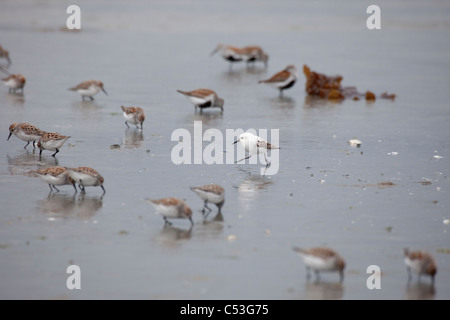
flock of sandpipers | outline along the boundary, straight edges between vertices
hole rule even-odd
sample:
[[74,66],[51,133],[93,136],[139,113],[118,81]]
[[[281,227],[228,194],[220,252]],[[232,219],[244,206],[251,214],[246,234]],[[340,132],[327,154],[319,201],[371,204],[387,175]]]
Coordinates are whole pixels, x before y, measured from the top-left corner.
[[[86,166],[75,168],[55,166],[32,171],[49,184],[50,191],[59,191],[55,186],[72,185],[77,193],[76,183],[83,193],[86,186],[100,186],[105,191],[103,184],[105,179],[94,169]],[[307,249],[293,247],[294,251],[301,255],[307,270],[307,277],[311,277],[311,269],[315,274],[318,281],[321,272],[339,272],[341,283],[344,277],[345,261],[336,251],[327,247],[315,247]],[[8,140],[13,134],[20,139],[27,142],[25,149],[33,141],[33,147],[40,148],[39,157],[43,150],[56,151],[51,155],[55,157],[59,150],[70,137],[62,135],[56,132],[46,132],[28,123],[12,123],[9,128]],[[219,44],[210,55],[219,52],[224,59],[230,62],[230,69],[233,63],[244,62],[248,65],[261,62],[267,67],[269,56],[260,46],[251,46],[240,48],[233,46]],[[436,261],[430,253],[422,251],[411,251],[404,249],[404,260],[408,273],[408,283],[411,279],[413,271],[418,274],[419,280],[421,275],[427,275],[431,277],[433,285],[437,270]],[[172,197],[157,199],[147,199],[154,205],[156,212],[164,218],[165,223],[170,224],[169,219],[188,219],[193,224],[191,208],[181,199]],[[190,91],[176,90],[185,96],[193,105],[201,111],[206,108],[220,108],[222,113],[224,106],[224,99],[219,97],[214,90],[202,88]],[[211,211],[207,203],[216,204],[219,214],[225,200],[225,190],[217,184],[209,184],[203,186],[190,188],[204,201],[202,212],[205,219]],[[288,65],[285,69],[264,80],[258,81],[278,89],[281,97],[283,90],[291,88],[296,82],[298,78],[297,70],[294,65]],[[249,154],[244,160],[255,154],[264,153],[271,149],[280,147],[273,145],[257,136],[247,133],[243,133],[236,142],[240,142]],[[8,51],[0,46],[0,58],[5,58],[8,64],[0,69],[9,75],[1,80],[11,93],[15,93],[19,90],[23,91],[27,79],[22,74],[10,74],[6,69],[12,64]],[[94,100],[93,96],[102,91],[107,94],[102,82],[95,80],[88,80],[68,89],[81,95],[82,99]],[[133,124],[142,130],[146,114],[142,108],[121,106],[126,125]]]

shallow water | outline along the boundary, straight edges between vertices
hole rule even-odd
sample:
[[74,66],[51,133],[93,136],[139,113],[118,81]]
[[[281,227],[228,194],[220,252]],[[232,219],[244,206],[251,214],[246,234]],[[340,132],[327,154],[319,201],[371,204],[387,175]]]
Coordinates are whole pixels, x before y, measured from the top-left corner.
[[[2,1],[0,13],[0,44],[10,51],[12,62],[9,72],[25,74],[27,81],[23,95],[9,94],[4,86],[0,92],[0,132],[4,133],[0,149],[0,299],[450,299],[450,253],[449,226],[442,221],[449,219],[450,117],[449,65],[450,4],[443,1],[378,1],[382,11],[382,30],[370,31],[365,26],[367,1],[348,1],[336,8],[332,2],[298,1],[256,2],[202,1],[152,2],[78,2],[82,12],[82,32],[64,32],[67,5],[56,1]],[[203,131],[216,127],[225,136],[226,129],[279,129],[279,172],[274,175],[260,176],[261,164],[174,164],[171,158],[173,130],[184,128],[193,134],[195,121],[202,121]],[[308,99],[304,91],[303,63],[320,73],[344,75],[343,85],[354,85],[361,91],[397,93],[396,100],[325,102]],[[56,164],[70,167],[86,165],[95,168],[105,177],[105,196],[100,188],[88,187],[85,195],[75,194],[71,186],[60,186],[60,192],[51,194],[47,185],[28,171]],[[303,262],[291,249],[293,245],[305,247],[327,245],[337,250],[347,261],[345,281],[339,286],[337,274],[323,274],[321,283],[307,282]],[[57,131],[71,137],[54,159],[47,150],[41,156],[14,136],[6,142],[10,123],[27,121],[46,131]],[[268,69],[237,64],[230,68],[220,56],[207,56],[219,42],[241,46],[259,43],[270,55]],[[435,287],[430,289],[428,277],[408,285],[402,254],[404,247],[427,250],[435,256],[438,266]],[[189,221],[180,220],[167,227],[146,199],[168,196],[183,198],[193,210],[195,224],[191,230]],[[188,187],[218,182],[227,192],[222,215],[216,215],[216,207],[204,222],[201,214],[202,202]],[[201,87],[213,88],[225,101],[225,110],[208,109],[200,115],[176,89],[189,90]],[[256,83],[290,64],[299,68],[299,81],[279,99],[277,90]],[[108,96],[100,92],[91,103],[66,89],[88,79],[103,80]],[[144,107],[147,115],[143,131],[125,127],[120,105]],[[66,268],[73,263],[81,268],[81,290],[68,290]],[[366,268],[378,264],[382,273],[380,290],[368,290]],[[362,141],[361,148],[350,147],[346,141],[355,137]],[[227,150],[233,141],[223,141]]]

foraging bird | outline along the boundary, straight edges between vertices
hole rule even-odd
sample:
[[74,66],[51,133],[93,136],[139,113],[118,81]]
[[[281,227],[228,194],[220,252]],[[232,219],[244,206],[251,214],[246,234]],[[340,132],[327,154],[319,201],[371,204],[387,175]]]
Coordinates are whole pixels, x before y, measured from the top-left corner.
[[[191,187],[190,189],[196,193],[204,202],[204,206],[202,210],[202,214],[206,217],[212,210],[207,206],[208,202],[213,203],[218,207],[218,213],[221,213],[221,207],[223,206],[225,199],[224,197],[225,191],[222,187],[216,184],[210,184],[206,185],[197,187]],[[205,216],[205,209],[208,209],[208,212]]]
[[437,272],[437,267],[436,262],[434,258],[430,253],[423,251],[410,251],[406,248],[404,251],[404,261],[407,269],[408,275],[408,284],[412,278],[412,272],[417,273],[419,282],[421,275],[426,275],[431,277],[432,285],[434,282],[435,276]]
[[53,191],[52,188],[58,192],[60,190],[55,186],[68,185],[73,185],[76,194],[77,191],[74,180],[70,178],[68,171],[66,168],[59,166],[55,166],[53,167],[44,168],[33,171],[33,173],[37,174],[43,181],[47,182],[50,188],[50,191]]
[[55,153],[51,155],[54,157],[59,152],[59,150],[63,145],[70,137],[71,136],[65,136],[60,134],[56,132],[55,133],[49,132],[44,132],[38,141],[37,145],[40,149],[39,157],[40,155],[40,158],[43,150],[55,151]]
[[268,150],[273,149],[280,149],[279,147],[272,144],[266,141],[260,137],[253,134],[249,132],[245,132],[240,135],[238,140],[236,140],[233,144],[240,142],[241,144],[249,154],[248,156],[236,162],[236,163],[247,159],[256,154],[263,153],[266,161],[266,166],[269,166],[270,162],[267,159],[266,155]]
[[268,79],[264,80],[261,80],[257,83],[262,83],[267,84],[275,88],[279,89],[280,93],[280,96],[282,96],[284,90],[291,88],[296,82],[298,78],[297,71],[296,67],[293,65],[289,65],[283,70],[277,73]]
[[73,91],[74,91],[81,95],[83,101],[85,97],[89,97],[91,101],[94,100],[93,96],[97,94],[100,90],[104,92],[107,96],[108,95],[106,91],[102,82],[101,81],[93,80],[90,80],[82,82],[81,83],[74,87],[67,89]]
[[293,247],[293,250],[302,256],[304,263],[306,267],[307,275],[307,279],[310,279],[311,275],[311,270],[315,273],[317,282],[320,278],[320,272],[338,272],[340,276],[340,282],[342,282],[344,278],[345,261],[340,255],[333,250],[329,248],[325,247],[314,247],[306,250],[298,247]]
[[260,46],[247,46],[243,48],[242,49],[244,59],[246,62],[248,66],[250,62],[251,63],[255,63],[259,61],[263,62],[265,67],[267,67],[269,57]]
[[23,75],[19,74],[11,74],[7,77],[2,79],[3,82],[5,86],[9,88],[9,92],[12,93],[16,93],[19,89],[23,94],[24,87],[26,82],[26,78]]
[[106,191],[103,185],[104,181],[103,176],[99,174],[96,170],[90,167],[82,166],[83,167],[71,168],[65,168],[68,170],[69,176],[73,181],[77,183],[82,193],[85,193],[85,187],[90,186],[100,186],[105,194]]
[[152,203],[156,210],[156,213],[162,216],[166,224],[172,224],[167,219],[189,219],[193,226],[192,213],[190,207],[182,200],[177,198],[169,197],[168,198],[154,199],[145,199]]
[[234,47],[234,46],[220,44],[211,52],[211,56],[218,52],[220,52],[221,56],[226,60],[230,62],[230,70],[231,68],[233,63],[235,63],[240,62],[245,60],[246,54],[241,48]]
[[5,49],[0,45],[0,58],[4,58],[6,59],[8,63],[7,67],[9,67],[11,64],[11,60],[9,55],[9,51]]
[[195,106],[196,111],[198,106],[202,112],[202,108],[219,107],[223,112],[224,100],[217,95],[215,91],[208,89],[197,89],[192,91],[184,91],[178,90],[176,91],[182,94]]
[[24,147],[25,150],[26,148],[31,141],[33,141],[33,148],[35,148],[35,141],[40,139],[42,135],[44,132],[40,129],[28,123],[14,123],[10,125],[9,130],[9,135],[7,139],[8,142],[10,138],[12,134],[13,134],[20,139],[27,142],[27,143]]
[[125,119],[125,123],[129,128],[128,122],[132,123],[133,124],[138,128],[138,124],[140,124],[142,130],[143,128],[143,123],[145,119],[145,112],[142,108],[138,107],[130,107],[120,106],[123,111],[123,115]]

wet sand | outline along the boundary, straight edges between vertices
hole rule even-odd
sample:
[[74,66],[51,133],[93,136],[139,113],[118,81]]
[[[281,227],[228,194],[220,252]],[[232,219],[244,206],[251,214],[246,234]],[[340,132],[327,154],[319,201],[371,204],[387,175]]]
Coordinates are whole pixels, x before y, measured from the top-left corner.
[[[449,205],[450,114],[449,65],[450,4],[420,1],[406,10],[403,1],[382,1],[382,30],[370,31],[365,27],[367,4],[352,0],[336,8],[332,2],[252,2],[240,3],[196,1],[133,3],[78,1],[82,12],[82,32],[65,32],[66,8],[53,2],[5,1],[0,12],[0,44],[10,51],[12,62],[9,71],[27,76],[24,94],[10,94],[5,86],[0,87],[0,169],[0,299],[450,299],[450,253],[449,238]],[[260,164],[174,165],[171,158],[173,130],[183,128],[193,133],[195,121],[202,121],[203,131],[214,128],[223,133],[228,129],[279,129],[279,172],[271,176],[260,176]],[[329,75],[342,74],[344,85],[354,85],[361,91],[397,93],[396,100],[325,102],[306,97],[302,64]],[[48,185],[28,171],[50,165],[91,166],[104,175],[106,194],[98,187],[88,187],[85,195],[75,194],[71,186],[61,186],[59,193],[49,194]],[[303,260],[291,249],[293,245],[303,247],[327,245],[339,252],[347,262],[344,283],[338,284],[338,274],[323,274],[321,282],[307,281]],[[47,150],[40,154],[15,136],[6,141],[10,123],[27,121],[46,131],[55,131],[71,136],[54,159]],[[219,56],[208,56],[219,42],[239,46],[259,44],[271,55],[267,69],[236,64],[232,68]],[[403,248],[428,250],[437,259],[438,269],[435,286],[430,288],[428,277],[408,284],[403,258]],[[193,210],[195,224],[191,230],[189,221],[179,220],[168,227],[146,199],[171,196],[183,198]],[[227,193],[222,215],[216,215],[216,206],[205,222],[201,216],[202,202],[188,187],[214,183],[222,185]],[[190,90],[202,87],[212,88],[226,101],[223,114],[216,108],[196,114],[193,106],[175,90]],[[300,80],[279,99],[277,90],[257,83],[289,65],[296,64]],[[109,95],[100,92],[91,103],[66,89],[88,79],[102,80]],[[141,106],[148,114],[142,131],[125,125],[120,106]],[[66,268],[73,263],[81,268],[81,290],[68,290]],[[368,290],[366,268],[378,264],[382,273],[380,290]],[[355,137],[363,141],[360,148],[350,146],[347,141]]]

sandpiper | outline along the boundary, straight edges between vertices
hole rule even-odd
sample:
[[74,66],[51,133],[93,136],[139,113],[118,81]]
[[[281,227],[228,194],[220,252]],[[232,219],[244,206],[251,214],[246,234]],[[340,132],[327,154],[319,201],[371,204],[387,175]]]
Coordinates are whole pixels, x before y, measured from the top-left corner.
[[9,51],[5,49],[0,45],[0,58],[4,58],[6,59],[8,63],[7,67],[9,67],[11,64],[11,60],[9,55]]
[[195,110],[197,110],[197,106],[202,111],[203,108],[216,107],[220,108],[223,112],[224,100],[217,95],[216,92],[210,89],[197,89],[192,91],[188,91],[176,90],[180,93],[187,97],[188,100],[195,106]]
[[145,112],[142,108],[138,107],[130,107],[120,106],[123,111],[123,115],[125,119],[125,123],[129,128],[128,122],[132,123],[133,124],[138,128],[138,124],[140,124],[141,129],[143,129],[143,123],[145,119]]
[[238,140],[236,140],[233,144],[240,142],[241,144],[249,154],[248,156],[236,162],[237,163],[241,161],[245,160],[256,154],[263,153],[266,161],[266,166],[269,166],[270,162],[268,160],[266,155],[268,150],[273,149],[280,149],[280,147],[274,145],[266,141],[260,137],[253,134],[249,132],[245,132],[240,135]]
[[39,155],[41,156],[43,150],[55,151],[55,153],[51,155],[54,157],[59,152],[59,150],[63,145],[70,137],[71,136],[66,136],[59,134],[61,133],[53,132],[44,132],[40,138],[37,144],[37,145],[40,149],[40,153]]
[[285,90],[292,87],[296,82],[298,78],[297,71],[296,67],[293,65],[289,65],[283,70],[277,73],[268,79],[265,80],[261,80],[257,83],[262,83],[267,84],[278,89],[279,89],[281,97],[283,93],[283,90]]
[[101,81],[93,80],[90,80],[82,82],[81,83],[74,87],[67,89],[73,91],[74,91],[81,95],[84,101],[85,97],[89,97],[91,101],[94,100],[93,96],[95,95],[101,90],[107,95],[108,95],[106,91],[102,82]]
[[74,180],[71,179],[66,168],[61,166],[54,166],[40,169],[33,171],[36,174],[44,181],[47,182],[50,188],[50,191],[53,191],[52,188],[58,192],[60,190],[55,186],[68,185],[73,185],[76,194],[77,191]]
[[166,198],[156,199],[145,199],[152,203],[156,210],[156,213],[162,216],[166,224],[172,224],[167,219],[189,219],[193,226],[192,212],[190,208],[183,200],[177,198],[171,197]]
[[301,255],[305,264],[307,272],[307,278],[310,279],[311,275],[311,270],[313,270],[316,276],[316,280],[319,281],[320,277],[320,272],[338,272],[340,276],[340,282],[342,282],[344,278],[345,261],[340,255],[333,250],[329,248],[325,247],[314,247],[306,250],[298,247],[293,247],[293,250]]
[[434,258],[430,253],[423,251],[409,251],[409,249],[404,249],[404,261],[407,268],[408,276],[408,284],[412,278],[412,271],[418,275],[419,282],[421,275],[426,275],[431,277],[432,284],[434,284],[434,279],[437,272],[437,267],[436,262]]
[[27,143],[24,147],[25,150],[26,148],[31,141],[33,141],[33,148],[35,148],[35,141],[40,139],[42,135],[44,132],[40,129],[28,123],[14,123],[10,125],[9,130],[9,135],[7,139],[7,141],[9,140],[12,134],[13,134],[20,139],[27,142]]
[[230,69],[232,65],[234,63],[235,63],[244,61],[246,57],[246,53],[240,48],[228,45],[219,44],[211,53],[211,56],[218,52],[220,52],[221,56],[226,60],[230,62]]
[[103,185],[104,181],[104,177],[98,173],[95,169],[85,166],[81,167],[73,168],[65,168],[68,170],[69,176],[75,183],[77,183],[82,193],[85,193],[85,187],[90,186],[100,186],[105,194],[106,191]]
[[9,88],[9,92],[12,93],[16,93],[18,89],[22,91],[20,92],[23,92],[26,81],[26,79],[23,75],[19,74],[11,74],[7,77],[2,79],[3,82],[5,86]]
[[[204,202],[204,206],[202,210],[202,214],[204,215],[205,219],[212,210],[207,206],[208,202],[214,203],[218,209],[218,213],[221,213],[221,208],[223,205],[225,200],[224,196],[226,191],[220,186],[216,184],[209,184],[204,186],[196,187],[189,188],[196,193]],[[209,212],[205,215],[205,209]]]
[[259,61],[263,62],[265,67],[267,67],[269,57],[260,46],[247,46],[243,48],[242,49],[242,50],[244,58],[248,66],[250,63],[255,63]]

